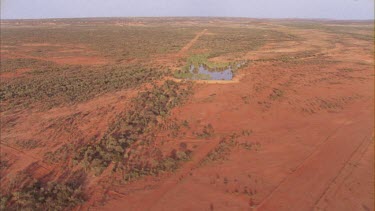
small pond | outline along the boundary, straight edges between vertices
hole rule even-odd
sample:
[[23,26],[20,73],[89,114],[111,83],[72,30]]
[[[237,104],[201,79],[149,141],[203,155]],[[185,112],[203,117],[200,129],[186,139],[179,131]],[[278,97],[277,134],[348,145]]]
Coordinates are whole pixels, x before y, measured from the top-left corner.
[[197,68],[193,65],[190,66],[190,70],[189,71],[192,75],[193,76],[189,79],[196,80],[232,80],[233,76],[233,74],[231,66],[229,66],[225,68],[214,68],[210,69],[205,65],[202,64],[197,67]]

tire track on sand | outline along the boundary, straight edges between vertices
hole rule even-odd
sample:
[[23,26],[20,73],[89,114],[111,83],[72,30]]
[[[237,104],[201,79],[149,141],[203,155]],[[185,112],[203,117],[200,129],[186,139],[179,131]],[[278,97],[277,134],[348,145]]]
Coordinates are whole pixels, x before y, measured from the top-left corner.
[[2,144],[2,147],[14,152],[16,154],[22,154],[24,155],[28,158],[35,161],[40,166],[46,170],[50,171],[53,169],[50,167],[41,160],[43,159],[34,156],[29,153],[27,153],[14,147],[8,145],[4,143],[0,143],[1,146]]
[[345,125],[339,128],[335,131],[314,151],[312,155],[302,162],[302,164],[293,172],[267,197],[255,209],[260,211],[267,210],[311,210],[315,207],[317,202],[342,171],[343,167],[347,165],[353,154],[363,143],[368,134],[371,134],[372,129],[369,127],[364,127],[364,125],[368,125],[367,122],[362,115],[356,123]]
[[207,29],[205,29],[200,32],[188,43],[179,51],[177,55],[179,56],[183,56],[194,44],[199,38],[207,32]]

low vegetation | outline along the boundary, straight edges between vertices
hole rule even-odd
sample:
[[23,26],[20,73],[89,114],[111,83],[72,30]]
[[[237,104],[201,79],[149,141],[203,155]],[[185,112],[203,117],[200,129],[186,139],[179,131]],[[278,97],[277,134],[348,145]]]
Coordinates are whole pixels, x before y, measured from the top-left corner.
[[83,190],[84,188],[86,177],[86,173],[81,170],[71,171],[73,172],[66,171],[57,178],[50,177],[50,176],[37,179],[30,173],[31,168],[35,167],[31,166],[26,169],[17,172],[10,177],[2,177],[2,182],[0,196],[0,210],[70,210],[87,200]]
[[159,79],[163,76],[164,72],[153,69],[147,69],[137,66],[107,66],[97,67],[67,66],[63,67],[55,66],[48,69],[42,69],[33,72],[33,76],[26,79],[16,79],[2,83],[0,89],[0,99],[4,105],[0,108],[4,111],[14,108],[30,106],[34,103],[39,103],[49,108],[60,105],[66,104],[70,104],[87,100],[103,93],[124,89],[134,88],[146,83]]
[[138,97],[133,100],[133,108],[116,121],[101,140],[97,143],[93,143],[83,147],[79,150],[74,159],[77,162],[81,162],[86,168],[93,169],[98,175],[112,162],[118,163],[126,160],[126,150],[130,148],[132,144],[138,141],[154,128],[158,124],[159,118],[166,117],[171,109],[182,103],[191,92],[191,84],[187,84],[181,85],[172,81],[166,81],[162,86],[155,86],[152,90],[140,93]]
[[48,56],[51,52],[51,47],[56,51],[64,50],[63,46],[67,43],[71,45],[84,46],[86,54],[93,51],[100,56],[120,62],[135,58],[148,58],[157,54],[178,52],[183,46],[191,40],[200,29],[175,27],[169,25],[156,27],[148,26],[128,26],[119,24],[88,21],[84,24],[76,23],[67,21],[67,24],[63,23],[58,27],[45,27],[41,26],[27,27],[16,27],[2,28],[1,38],[2,45],[13,47],[12,52],[19,48],[22,48],[24,44],[31,43],[42,43],[46,46],[39,46],[29,53],[39,56]]
[[275,88],[271,91],[273,92],[269,95],[269,99],[274,100],[280,99],[280,98],[284,96],[284,91],[276,88]]
[[144,155],[139,154],[138,156],[133,156],[121,170],[125,172],[123,178],[126,182],[139,178],[143,176],[153,175],[157,175],[163,172],[168,172],[175,171],[180,165],[183,162],[190,160],[192,152],[184,146],[180,146],[179,149],[172,150],[170,154],[164,157],[161,152],[157,149],[153,150],[158,153],[150,153],[154,155]]
[[212,125],[210,124],[208,124],[204,126],[201,132],[196,133],[197,137],[200,138],[209,138],[213,136],[214,134],[214,129]]
[[44,179],[34,179],[27,169],[18,172],[12,177],[10,177],[6,183],[2,183],[1,194],[0,193],[1,199],[0,209],[3,210],[64,210],[71,209],[85,201],[85,197],[82,190],[86,174],[82,171],[75,171],[64,179],[57,179],[61,182],[53,181],[48,182]]
[[210,55],[206,53],[207,54],[194,54],[190,55],[187,59],[187,63],[184,67],[185,70],[189,70],[191,65],[194,65],[194,67],[198,67],[200,65],[205,65],[208,69],[219,68],[223,68],[227,67],[232,64],[228,62],[213,62],[208,60],[208,59],[210,56]]
[[341,36],[342,37],[348,37],[360,40],[367,41],[374,41],[374,39],[373,22],[363,23],[356,23],[352,25],[347,23],[342,22],[342,23],[331,22],[327,22],[323,23],[314,21],[304,21],[302,22],[293,22],[283,23],[284,26],[293,27],[300,29],[309,29],[318,30],[330,33]]
[[238,139],[241,137],[248,137],[254,132],[251,130],[242,130],[239,134],[235,133],[232,134],[221,139],[218,145],[212,150],[208,153],[206,157],[202,160],[201,165],[204,165],[208,163],[213,162],[222,161],[228,159],[231,152],[234,147],[240,147],[246,150],[253,150],[258,151],[260,147],[260,143],[258,142],[242,141],[241,143]]
[[0,70],[1,74],[3,72],[13,72],[18,69],[28,68],[32,69],[43,68],[47,68],[54,64],[52,62],[48,62],[35,59],[27,58],[1,58]]
[[250,142],[246,141],[248,142],[240,143],[239,146],[240,146],[244,149],[249,150],[253,150],[257,151],[259,150],[261,145],[260,144],[259,142]]
[[5,160],[3,157],[5,156],[5,154],[1,154],[2,158],[0,160],[0,172],[9,168],[11,164],[10,164],[9,160]]
[[208,163],[211,162],[223,160],[227,159],[230,154],[231,150],[233,147],[238,145],[237,137],[238,138],[239,137],[238,135],[234,133],[228,137],[223,138],[219,143],[217,147],[208,153],[208,154],[202,162],[201,164],[203,165]]
[[34,149],[40,147],[41,143],[40,145],[39,141],[32,139],[28,140],[20,140],[16,141],[16,145],[23,149],[28,149],[26,150]]
[[169,132],[167,134],[168,137],[174,137],[172,138],[180,137],[187,134],[185,133],[187,132],[182,132],[183,129],[187,129],[190,128],[189,123],[187,120],[181,121],[176,120],[178,119],[165,119],[165,121],[159,124],[159,128],[160,132],[165,132],[165,131]]
[[5,209],[8,210],[65,210],[73,207],[83,202],[84,200],[84,196],[82,192],[81,187],[76,185],[72,183],[68,184],[62,184],[51,182],[44,184],[39,181],[35,181],[30,184],[15,192],[2,196],[1,197],[1,210]]
[[51,151],[44,154],[44,158],[43,160],[48,163],[52,164],[54,163],[58,163],[62,161],[66,161],[69,157],[69,154],[73,151],[72,146],[73,145],[64,144],[55,151]]
[[207,49],[207,53],[209,54],[209,58],[224,55],[231,54],[237,56],[242,55],[247,52],[256,50],[262,46],[266,43],[271,40],[280,41],[284,41],[297,40],[298,38],[292,35],[278,31],[267,29],[259,29],[243,27],[233,28],[229,29],[224,27],[209,27],[208,30],[211,34],[206,36],[203,36],[198,40],[193,49],[197,50],[200,49]]

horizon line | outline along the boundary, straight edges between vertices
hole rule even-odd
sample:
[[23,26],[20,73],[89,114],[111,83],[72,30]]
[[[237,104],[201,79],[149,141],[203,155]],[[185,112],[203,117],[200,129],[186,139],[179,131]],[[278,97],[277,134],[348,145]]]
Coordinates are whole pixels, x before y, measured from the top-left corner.
[[292,17],[271,18],[261,17],[263,18],[258,17],[254,17],[232,16],[87,16],[85,17],[58,17],[36,18],[0,18],[0,21],[15,21],[20,20],[18,21],[25,20],[52,20],[57,19],[61,20],[66,19],[97,19],[104,18],[102,19],[129,18],[237,18],[248,19],[269,20],[315,20],[336,21],[374,21],[375,24],[375,17],[371,19],[347,19],[325,18],[308,18]]

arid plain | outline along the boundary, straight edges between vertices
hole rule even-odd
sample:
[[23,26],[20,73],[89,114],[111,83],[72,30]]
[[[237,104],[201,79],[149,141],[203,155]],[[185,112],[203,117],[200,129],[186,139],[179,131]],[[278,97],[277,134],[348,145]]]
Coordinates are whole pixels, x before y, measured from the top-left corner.
[[[374,25],[372,21],[285,20],[232,18],[107,18],[103,19],[74,19],[1,21],[1,71],[0,75],[1,123],[1,157],[0,161],[1,191],[1,209],[12,210],[305,210],[374,210]],[[202,74],[192,81],[193,72],[188,70],[195,65],[203,65],[211,70],[231,66],[231,80],[206,80]]]

